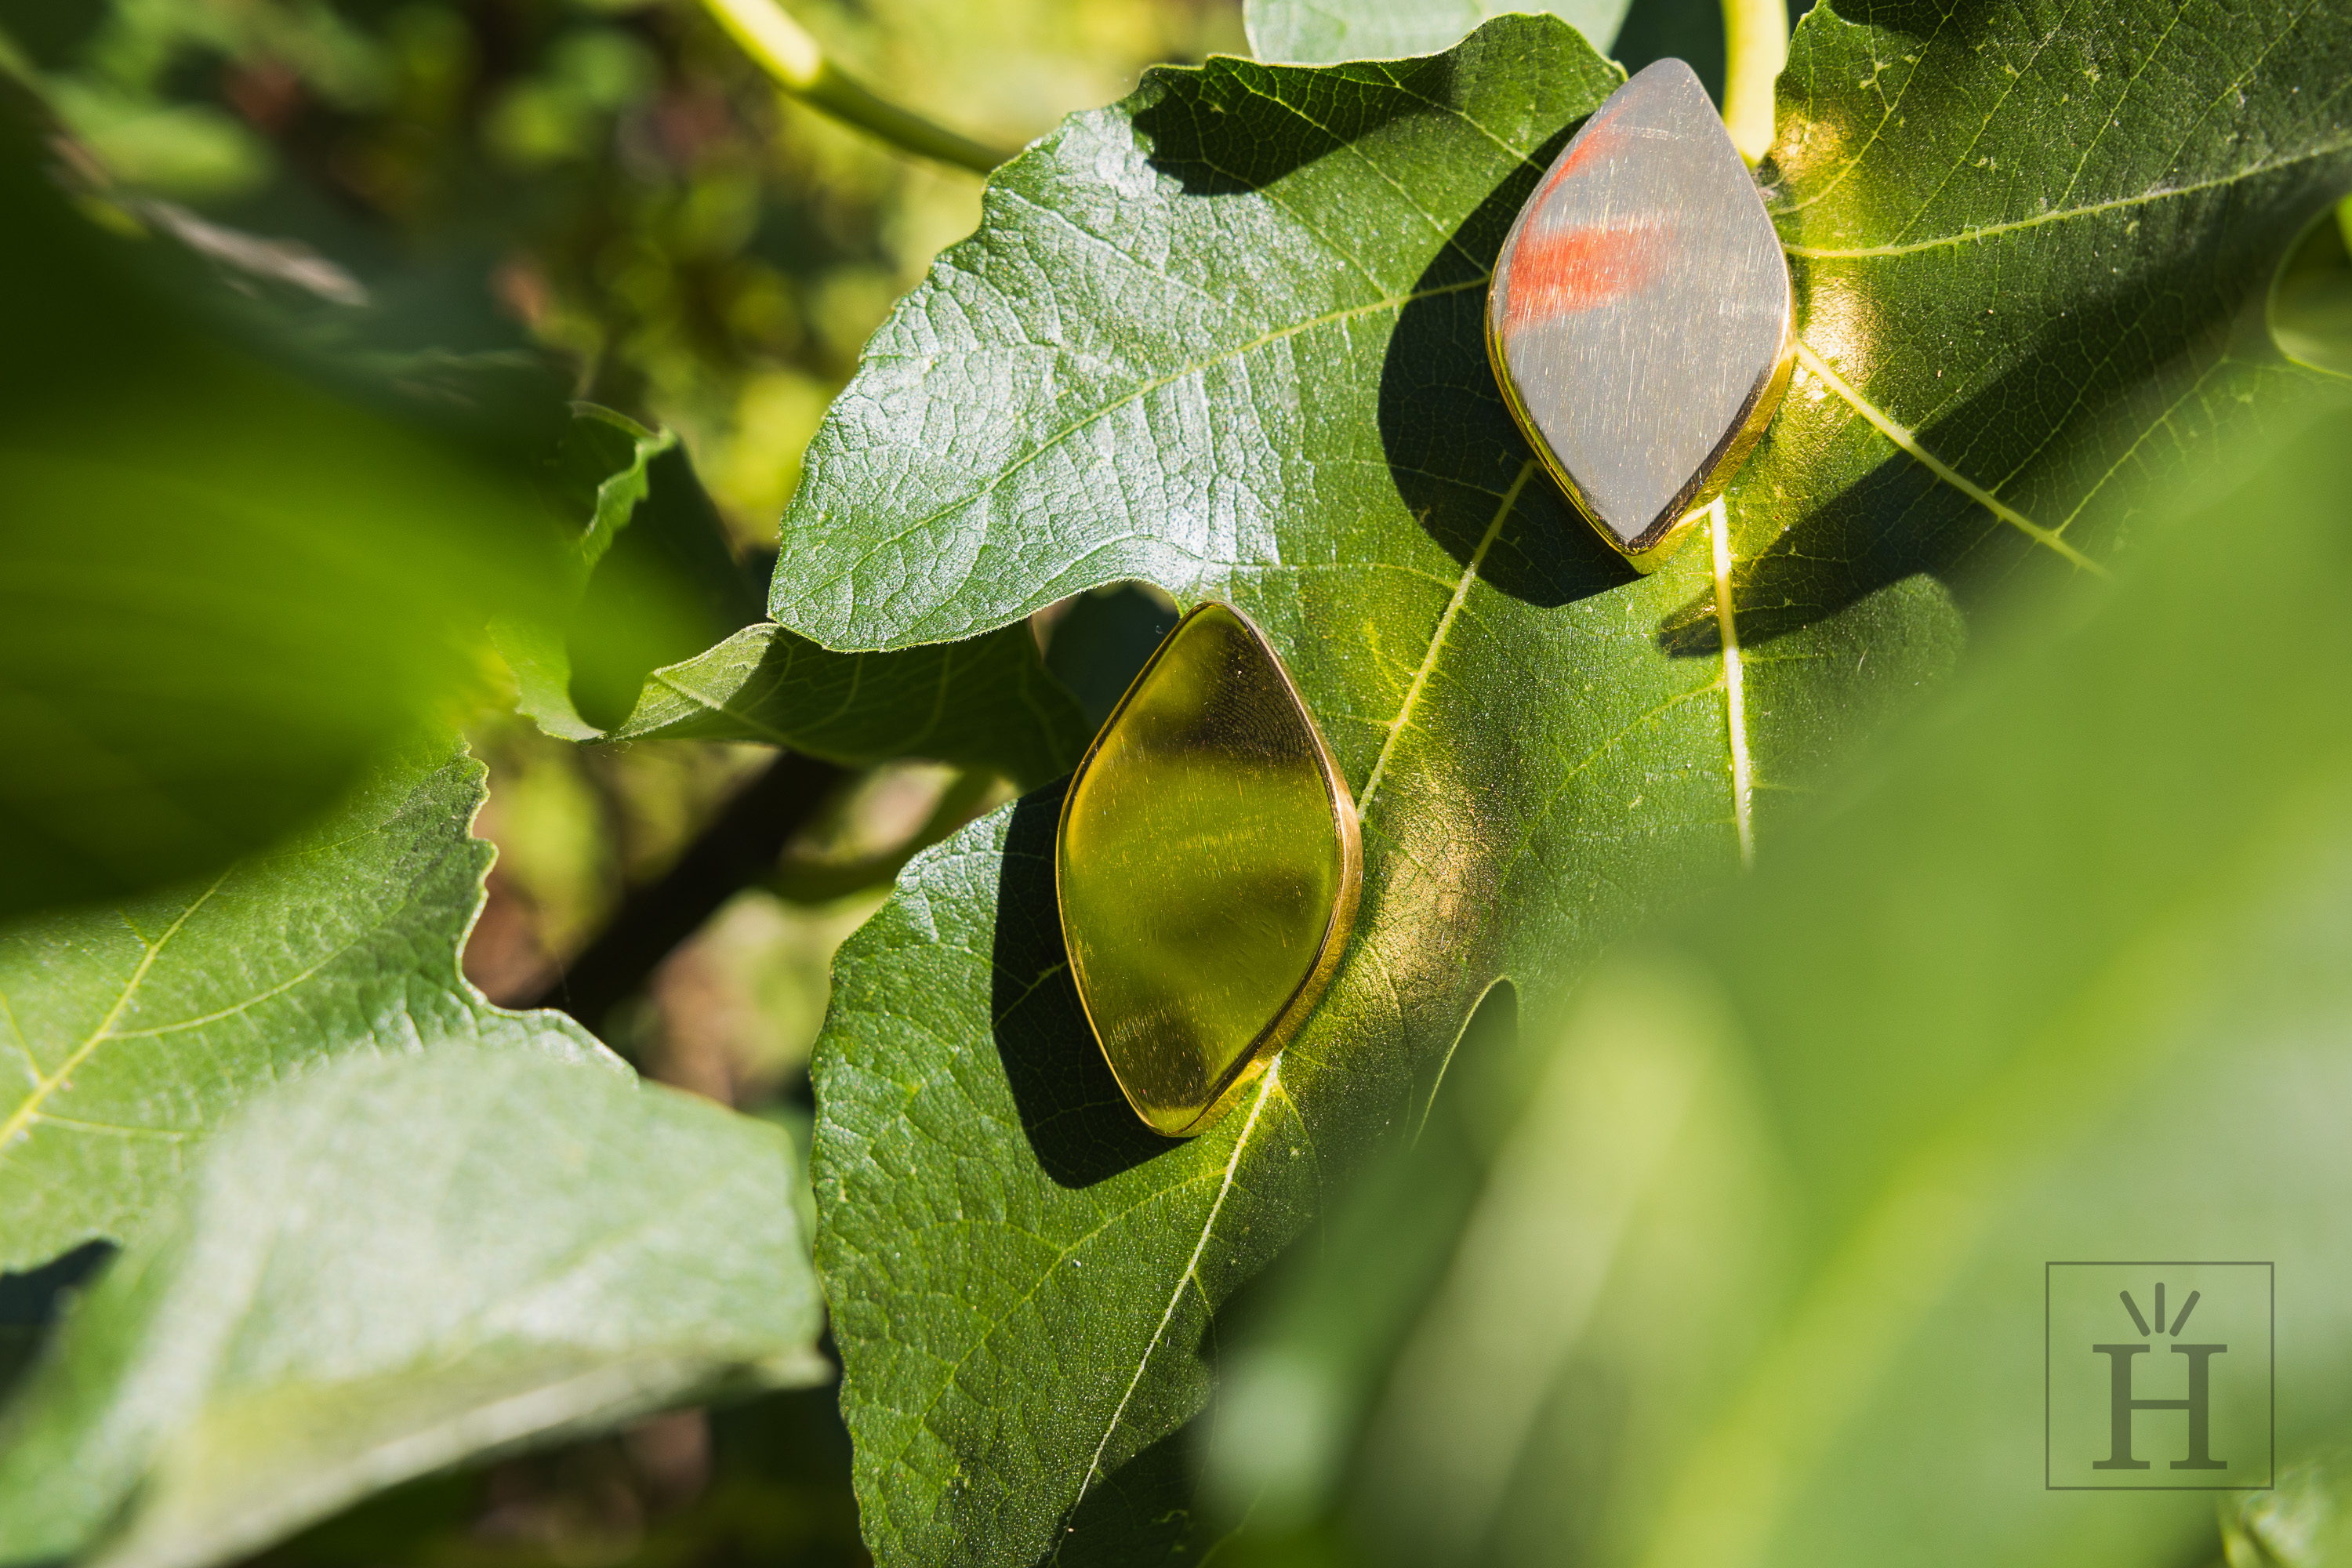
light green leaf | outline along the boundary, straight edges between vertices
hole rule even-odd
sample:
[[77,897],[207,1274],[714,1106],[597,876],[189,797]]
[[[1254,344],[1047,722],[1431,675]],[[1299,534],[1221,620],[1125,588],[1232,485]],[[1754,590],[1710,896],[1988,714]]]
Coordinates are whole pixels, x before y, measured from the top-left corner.
[[493,848],[467,832],[484,797],[482,767],[459,755],[423,752],[385,764],[343,809],[275,850],[235,863],[215,878],[114,907],[41,916],[0,930],[0,1269],[23,1269],[91,1237],[123,1238],[181,1182],[203,1142],[227,1112],[279,1079],[341,1053],[405,1054],[466,1041],[626,1069],[561,1013],[511,1013],[490,1005],[459,973],[458,951],[479,907]]
[[1260,61],[1312,64],[1395,58],[1445,50],[1493,16],[1514,13],[1549,13],[1574,27],[1598,50],[1609,49],[1632,0],[1559,0],[1552,4],[1512,4],[1507,0],[1245,0],[1244,23],[1253,53]]
[[2222,1524],[2228,1568],[2336,1568],[2352,1560],[2352,1510],[2347,1510],[2347,1477],[2352,1457],[2340,1447],[2295,1465],[2280,1475],[2275,1489],[2239,1495],[2223,1507]]
[[[2352,736],[2333,697],[2352,676],[2352,630],[2329,608],[2352,552],[2337,515],[2352,426],[2338,413],[2274,473],[2145,538],[2125,591],[2091,624],[2001,649],[1937,724],[1908,735],[1869,796],[1804,835],[1735,896],[1647,952],[1610,960],[1510,1103],[1526,1107],[1459,1230],[1444,1276],[1391,1356],[1332,1355],[1333,1318],[1283,1310],[1230,1385],[1237,1408],[1264,1405],[1263,1377],[1340,1421],[1305,1444],[1272,1425],[1219,1431],[1220,1490],[1236,1511],[1318,1453],[1356,1454],[1343,1525],[1397,1562],[1828,1567],[1921,1560],[2092,1568],[2216,1558],[2212,1493],[2156,1490],[2121,1498],[2044,1489],[2045,1342],[2044,1264],[2091,1259],[2258,1259],[2275,1265],[2275,1464],[2282,1478],[2328,1458],[2352,1414],[2352,1265],[2339,1241],[2352,1160],[2336,1115],[2352,1084]],[[2227,1509],[2284,1563],[2315,1524],[2310,1497]],[[1423,1246],[1407,1211],[1379,1234],[1349,1226],[1334,1279]],[[2184,1437],[2179,1417],[2145,1415],[2137,1435],[2163,1482]],[[2242,545],[2243,518],[2265,517],[2295,569],[2281,572]],[[2215,1372],[2260,1399],[2272,1379],[2261,1344]],[[2051,1356],[2105,1374],[2088,1345],[2051,1342]],[[1418,1180],[1459,1186],[1460,1144]],[[1479,1064],[1507,1084],[1517,1064]]]
[[[1783,149],[1814,125],[1860,123],[1853,170],[1820,157],[1775,177],[1790,235],[1820,248],[1909,190],[1975,220],[2021,205],[2021,226],[1900,256],[1794,258],[1811,365],[1727,505],[1737,616],[1717,616],[1712,529],[1657,575],[1634,581],[1540,476],[1496,392],[1480,338],[1486,271],[1507,223],[1563,139],[1620,79],[1556,19],[1501,17],[1441,58],[1309,70],[1231,60],[1152,74],[1127,103],[1073,120],[994,176],[981,226],[892,316],[815,441],[785,527],[771,611],[828,647],[898,647],[969,635],[1121,576],[1241,605],[1280,648],[1358,794],[1367,862],[1359,935],[1323,1011],[1242,1107],[1208,1136],[1171,1148],[1132,1133],[1066,988],[1047,867],[1055,803],[1028,800],[909,868],[897,902],[845,951],[836,1012],[819,1053],[818,1190],[867,1532],[880,1560],[1024,1563],[1047,1548],[1134,1550],[1113,1524],[1205,1394],[1196,1349],[1212,1310],[1311,1213],[1321,1177],[1417,1107],[1469,1013],[1497,978],[1515,977],[1539,1015],[1600,947],[1734,866],[1836,753],[1948,669],[1961,636],[1953,605],[2032,566],[2069,574],[2113,473],[2168,473],[2313,379],[2233,332],[2320,187],[2347,168],[2330,104],[2352,24],[2308,8],[2292,50],[2237,13],[2175,31],[2176,11],[2148,3],[2081,20],[1874,10],[1868,28],[1820,11],[1798,42]],[[1999,120],[2000,157],[1972,145],[1990,102],[2090,50],[2102,57],[2104,140],[2078,180],[2054,80],[2032,133]],[[1905,56],[1934,48],[1958,88],[1882,111]],[[2040,219],[2039,193],[2069,186],[2099,211]],[[2206,184],[2166,197],[2175,165]]]
[[194,1568],[236,1558],[364,1494],[458,1460],[614,1423],[718,1393],[821,1381],[827,1368],[813,1348],[822,1314],[794,1208],[793,1150],[782,1129],[667,1089],[530,1053],[448,1048],[419,1058],[341,1062],[259,1100],[211,1144],[186,1197],[111,1267],[75,1311],[0,1431],[0,1561],[26,1563],[96,1547],[86,1561],[122,1568]]

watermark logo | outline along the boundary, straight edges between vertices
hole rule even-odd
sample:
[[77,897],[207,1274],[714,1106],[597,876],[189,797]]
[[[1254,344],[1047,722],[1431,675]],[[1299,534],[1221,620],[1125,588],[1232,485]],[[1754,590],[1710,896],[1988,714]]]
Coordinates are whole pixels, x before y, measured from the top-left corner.
[[2053,1262],[2045,1268],[2045,1483],[2052,1489],[2263,1489],[2273,1485],[2273,1268],[2266,1262]]

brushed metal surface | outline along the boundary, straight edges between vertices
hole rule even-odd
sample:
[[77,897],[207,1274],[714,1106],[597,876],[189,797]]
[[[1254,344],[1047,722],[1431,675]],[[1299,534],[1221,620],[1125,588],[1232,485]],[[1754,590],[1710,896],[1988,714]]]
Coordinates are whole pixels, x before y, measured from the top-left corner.
[[1214,602],[1198,607],[1170,632],[1105,724],[1067,787],[1056,837],[1056,892],[1065,942],[1083,1007],[1122,1092],[1146,1125],[1169,1137],[1204,1131],[1301,1025],[1337,970],[1361,888],[1361,853],[1352,797],[1316,725],[1270,644],[1240,611]]
[[1507,398],[1539,457],[1601,535],[1645,571],[1678,544],[1690,513],[1730,479],[1777,405],[1793,355],[1791,286],[1784,255],[1754,183],[1699,80],[1683,61],[1664,58],[1638,72],[1598,110],[1563,150],[1518,216],[1499,254],[1488,300],[1488,351]]

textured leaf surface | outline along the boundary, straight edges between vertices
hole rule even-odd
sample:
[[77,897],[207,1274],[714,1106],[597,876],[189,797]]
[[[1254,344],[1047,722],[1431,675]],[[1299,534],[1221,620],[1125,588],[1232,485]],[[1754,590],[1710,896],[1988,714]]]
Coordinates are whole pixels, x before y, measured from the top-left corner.
[[216,878],[112,908],[41,916],[0,931],[0,1268],[26,1268],[94,1236],[123,1238],[184,1177],[198,1147],[227,1111],[278,1079],[341,1053],[404,1054],[461,1040],[619,1067],[618,1060],[561,1013],[516,1014],[493,1007],[460,976],[457,952],[478,908],[493,849],[467,831],[483,798],[483,768],[463,757],[419,753],[384,766],[343,809],[279,849],[236,863]]
[[[1298,1421],[1218,1424],[1237,1504],[1321,1454],[1360,1454],[1349,1524],[1395,1562],[1693,1565],[2004,1563],[2032,1567],[2216,1561],[2212,1494],[2158,1490],[2116,1499],[2043,1489],[2044,1263],[2058,1258],[2253,1258],[2275,1263],[2278,1493],[2226,1508],[2260,1538],[2316,1545],[2309,1462],[2324,1458],[2352,1413],[2352,1262],[2338,1241],[2352,1166],[2335,1113],[2352,1088],[2352,735],[2328,697],[2352,677],[2352,635],[2327,607],[2352,554],[2335,501],[2352,472],[2341,415],[2276,474],[2147,541],[2123,595],[2086,627],[2006,650],[1978,677],[1948,721],[1909,737],[1876,789],[1665,945],[1597,973],[1510,1136],[1402,1352],[1318,1390],[1351,1309],[1312,1291],[1247,1361]],[[1415,1243],[1392,1211],[1325,1266],[1341,1281]],[[2271,519],[2298,570],[2283,574],[2242,549],[2233,526],[2249,514]],[[1301,1445],[1315,1417],[1361,1398],[1378,1408],[1361,1448],[1347,1430]],[[2142,1457],[2179,1455],[2181,1426],[2142,1415]],[[1415,1185],[1459,1185],[1461,1162],[1439,1162]]]
[[[2032,563],[2067,572],[2113,472],[2161,473],[2307,378],[2231,335],[2319,186],[2343,174],[2334,119],[2347,24],[2308,8],[2289,64],[2255,24],[2214,15],[2188,60],[2170,10],[2147,4],[2069,23],[2020,10],[1818,12],[1799,40],[1776,195],[1788,233],[1820,249],[1848,184],[1995,209],[2068,187],[2073,103],[2029,136],[1995,116],[2007,68],[2095,47],[2138,89],[2105,97],[2103,142],[2141,149],[2102,184],[2194,167],[2226,205],[2128,198],[2161,228],[2049,220],[1910,257],[1794,257],[1811,369],[1729,499],[1726,575],[1744,582],[1733,617],[1717,615],[1710,538],[1635,582],[1541,479],[1493,388],[1478,331],[1487,264],[1538,170],[1618,78],[1554,19],[1501,18],[1437,58],[1308,71],[1231,61],[1154,73],[1128,103],[1074,120],[995,177],[982,225],[892,317],[819,436],[785,528],[771,611],[828,647],[900,646],[968,635],[1122,575],[1242,605],[1281,648],[1359,795],[1367,860],[1360,934],[1328,1002],[1257,1093],[1209,1136],[1170,1148],[1128,1129],[1061,972],[1047,864],[1054,802],[1027,800],[909,869],[898,901],[845,951],[836,1012],[819,1054],[822,1230],[869,1537],[883,1560],[1025,1563],[1045,1552],[1133,1551],[1129,1527],[1181,1533],[1183,1516],[1152,1488],[1206,1386],[1196,1350],[1211,1310],[1312,1211],[1320,1172],[1403,1116],[1493,980],[1514,975],[1539,1016],[1590,954],[1773,831],[1773,805],[1950,663],[1963,597]],[[1881,112],[1901,56],[1933,46],[1972,92]],[[1855,168],[1795,158],[1811,125],[1859,122]],[[1898,394],[1958,382],[1969,396],[1915,407]],[[1959,300],[2000,289],[1981,330]],[[2246,101],[2202,93],[2225,65]],[[1975,144],[1992,115],[2007,156]]]
[[416,1058],[342,1062],[260,1100],[213,1142],[185,1198],[100,1279],[0,1429],[0,1561],[34,1562],[78,1551],[103,1531],[92,1563],[191,1568],[239,1556],[361,1495],[458,1459],[562,1432],[591,1429],[724,1389],[818,1381],[826,1368],[813,1348],[822,1314],[794,1206],[794,1160],[782,1130],[678,1093],[541,1054],[451,1048]]
[[1254,56],[1266,62],[1328,64],[1356,60],[1396,58],[1445,50],[1493,16],[1516,12],[1549,13],[1575,27],[1597,49],[1607,50],[1624,17],[1631,0],[1565,0],[1552,5],[1511,5],[1499,0],[1246,0],[1244,21]]
[[877,653],[837,654],[771,623],[749,626],[695,658],[656,671],[615,739],[683,737],[772,742],[854,766],[910,757],[995,770],[1025,788],[1050,780],[1074,766],[1093,731],[1076,699],[1045,670],[1027,626],[1017,625],[964,642]]
[[[2101,557],[2117,545],[2089,531],[2094,520],[2214,461],[2226,438],[2317,377],[2282,360],[2263,331],[2260,306],[2273,270],[2304,225],[2352,183],[2352,21],[2340,6],[2144,3],[2084,17],[2055,6],[1901,5],[1815,9],[1798,31],[1779,91],[1780,134],[1762,176],[1798,279],[1803,350],[1771,454],[1732,493],[1742,546],[1737,597],[1744,633],[1762,637],[1914,569],[1989,568],[2034,549]],[[1987,528],[1986,500],[2009,526]]]

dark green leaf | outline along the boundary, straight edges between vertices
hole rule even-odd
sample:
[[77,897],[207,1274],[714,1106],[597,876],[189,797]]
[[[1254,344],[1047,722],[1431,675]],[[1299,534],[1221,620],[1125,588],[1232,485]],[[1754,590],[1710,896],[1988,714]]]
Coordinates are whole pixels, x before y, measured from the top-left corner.
[[462,1040],[622,1068],[616,1059],[561,1013],[516,1014],[491,1006],[458,973],[458,949],[482,901],[482,880],[495,852],[467,831],[483,798],[482,767],[459,756],[426,752],[385,765],[343,809],[277,849],[234,864],[215,878],[114,907],[37,917],[0,931],[0,1268],[26,1268],[91,1237],[125,1237],[181,1180],[203,1142],[228,1111],[272,1083],[340,1053],[404,1054]]
[[551,487],[558,512],[577,529],[569,561],[570,592],[561,612],[541,617],[507,616],[494,624],[494,637],[518,679],[520,710],[550,733],[570,740],[595,740],[625,719],[655,669],[695,654],[758,616],[757,595],[729,552],[723,525],[674,432],[649,430],[610,410],[578,404],[555,459]]
[[414,1059],[344,1062],[257,1101],[208,1149],[185,1199],[113,1266],[74,1314],[0,1432],[0,1560],[25,1563],[97,1547],[92,1563],[191,1568],[233,1559],[373,1490],[446,1464],[731,1390],[819,1381],[827,1369],[813,1347],[822,1315],[794,1207],[793,1151],[782,1129],[673,1091],[530,1053],[448,1049]]
[[869,1538],[884,1561],[1026,1562],[1055,1542],[1084,1544],[1107,1481],[1198,1409],[1205,1384],[1194,1352],[1210,1310],[1312,1211],[1318,1172],[1404,1118],[1489,984],[1514,976],[1538,1016],[1598,948],[1734,864],[1833,753],[1948,668],[1960,635],[1950,595],[2087,556],[2112,475],[2170,474],[2313,378],[2241,336],[2277,256],[2350,158],[2336,106],[2352,27],[2338,12],[2243,13],[2147,3],[2082,19],[1879,8],[1867,26],[1817,11],[1796,43],[1774,198],[1793,242],[1809,369],[1727,502],[1737,617],[1719,616],[1707,534],[1659,574],[1634,582],[1539,475],[1492,384],[1479,328],[1488,261],[1543,164],[1619,78],[1556,20],[1501,18],[1439,58],[1308,71],[1231,61],[1153,73],[1128,103],[1075,120],[998,174],[980,227],[892,317],[817,438],[786,525],[771,610],[828,646],[896,647],[968,635],[1121,576],[1242,605],[1281,649],[1358,793],[1367,858],[1360,934],[1328,1002],[1258,1093],[1209,1136],[1170,1149],[1129,1132],[1066,986],[1047,866],[1054,803],[1032,799],[909,869],[898,902],[846,951],[838,1011],[819,1053],[818,1175]]
[[1046,668],[1080,702],[1089,724],[1098,729],[1156,648],[1180,617],[1163,599],[1131,583],[1077,595],[1053,625],[1046,655]]
[[1051,779],[1073,766],[1091,731],[1079,708],[1044,668],[1027,628],[1015,626],[964,643],[878,654],[837,654],[764,621],[725,635],[757,616],[756,596],[745,597],[719,538],[718,518],[674,435],[649,431],[609,411],[581,405],[563,447],[558,480],[564,515],[589,519],[574,545],[572,605],[561,616],[500,618],[493,635],[520,688],[520,709],[551,734],[577,741],[663,737],[766,742],[854,766],[914,757],[995,771],[1025,787]]
[[1044,669],[1030,630],[1020,624],[964,641],[882,653],[836,654],[771,622],[747,627],[694,659],[656,671],[627,721],[612,733],[615,739],[662,737],[769,742],[849,765],[918,757],[996,772],[1026,787],[1052,779],[1076,764],[1092,729],[1073,697]]

